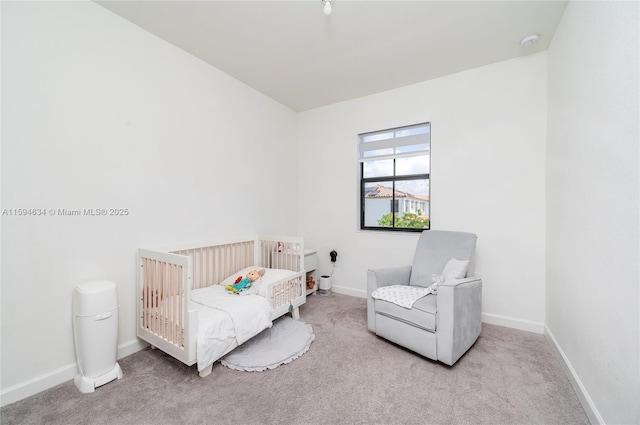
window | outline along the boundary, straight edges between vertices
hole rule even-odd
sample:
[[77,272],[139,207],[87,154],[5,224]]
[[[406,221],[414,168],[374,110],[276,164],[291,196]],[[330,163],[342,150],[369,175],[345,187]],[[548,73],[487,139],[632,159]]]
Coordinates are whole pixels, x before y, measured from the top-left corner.
[[430,122],[410,126],[367,133],[359,135],[360,199],[361,229],[372,230],[421,231],[430,228],[429,214],[430,210]]

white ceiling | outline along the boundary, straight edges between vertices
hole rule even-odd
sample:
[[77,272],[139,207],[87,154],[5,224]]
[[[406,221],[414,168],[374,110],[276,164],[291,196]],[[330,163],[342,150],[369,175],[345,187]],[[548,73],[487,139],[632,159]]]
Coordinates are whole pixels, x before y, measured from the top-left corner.
[[[322,0],[256,1],[189,1],[185,0],[141,1],[96,1],[101,5],[126,19],[203,60],[270,97],[296,111],[302,111],[416,83],[453,73],[547,49],[568,1],[478,1],[384,1],[334,0],[332,15],[324,16]],[[534,33],[540,34],[540,42],[524,49],[520,44],[522,37]]]

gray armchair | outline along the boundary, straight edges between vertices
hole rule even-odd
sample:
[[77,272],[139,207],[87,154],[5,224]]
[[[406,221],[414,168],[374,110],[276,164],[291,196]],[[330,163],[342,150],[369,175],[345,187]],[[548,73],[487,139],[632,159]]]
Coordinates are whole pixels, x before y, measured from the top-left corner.
[[[367,279],[367,316],[369,330],[386,339],[428,358],[452,365],[474,344],[481,331],[481,314],[482,282],[480,278],[473,277],[474,271],[473,265],[476,242],[476,234],[459,232],[428,230],[422,233],[418,241],[412,265],[368,270]],[[462,270],[460,278],[448,278],[438,285],[436,294],[429,294],[415,301],[410,309],[388,301],[373,298],[372,293],[379,287],[394,285],[429,287],[432,283],[432,275],[440,276],[452,258],[469,261],[465,276]]]

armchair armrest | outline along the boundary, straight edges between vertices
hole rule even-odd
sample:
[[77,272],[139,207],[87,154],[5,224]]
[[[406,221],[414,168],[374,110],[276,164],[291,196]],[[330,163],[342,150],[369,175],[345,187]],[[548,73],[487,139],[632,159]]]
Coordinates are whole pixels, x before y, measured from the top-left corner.
[[387,268],[369,269],[367,272],[367,292],[369,296],[376,289],[380,287],[394,285],[408,285],[411,272],[411,265],[406,266],[392,267]]
[[457,279],[439,284],[437,292],[437,356],[439,361],[452,365],[471,347],[481,333],[482,280],[478,277],[468,277],[470,278]]
[[368,329],[375,332],[375,314],[374,301],[371,295],[377,288],[385,286],[396,285],[408,285],[411,273],[412,265],[406,265],[408,266],[403,266],[374,269],[369,269],[367,272],[367,313]]
[[478,281],[480,281],[480,285],[482,285],[482,282],[480,277],[474,276],[470,276],[472,277],[468,277],[456,279],[450,279],[438,285],[438,288],[447,286],[451,287],[455,287],[461,285],[471,282]]

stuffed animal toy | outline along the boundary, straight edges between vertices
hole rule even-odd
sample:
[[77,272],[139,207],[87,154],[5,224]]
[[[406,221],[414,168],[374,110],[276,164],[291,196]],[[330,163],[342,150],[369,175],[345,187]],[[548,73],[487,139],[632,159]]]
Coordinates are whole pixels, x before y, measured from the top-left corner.
[[306,289],[308,290],[313,289],[314,285],[315,287],[315,282],[313,278],[313,276],[307,276],[306,281]]
[[226,289],[237,294],[238,293],[246,289],[250,288],[252,284],[262,276],[264,275],[266,269],[262,269],[258,270],[253,270],[248,273],[246,277],[242,278],[241,276],[237,278],[234,284],[227,285]]

